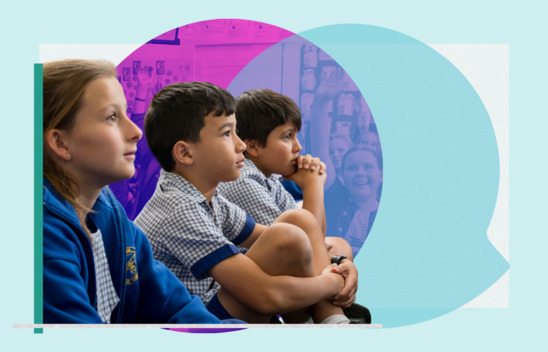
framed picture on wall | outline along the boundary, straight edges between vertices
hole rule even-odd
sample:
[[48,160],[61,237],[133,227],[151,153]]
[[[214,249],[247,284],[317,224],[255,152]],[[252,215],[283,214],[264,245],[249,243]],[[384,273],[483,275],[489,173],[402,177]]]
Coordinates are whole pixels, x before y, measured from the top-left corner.
[[133,61],[133,74],[137,74],[138,73],[140,68],[141,68],[141,61]]
[[165,61],[163,60],[159,61],[156,61],[156,74],[159,75],[164,75],[165,73]]
[[123,67],[123,81],[127,82],[131,80],[131,69],[129,67],[125,67],[124,69]]

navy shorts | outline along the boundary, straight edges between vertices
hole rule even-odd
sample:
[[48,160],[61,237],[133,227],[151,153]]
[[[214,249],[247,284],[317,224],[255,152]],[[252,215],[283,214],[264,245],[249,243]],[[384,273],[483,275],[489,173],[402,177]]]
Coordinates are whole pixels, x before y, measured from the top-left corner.
[[217,295],[219,294],[215,292],[215,294],[207,305],[206,308],[213,314],[218,318],[222,320],[227,319],[234,319],[226,310],[222,305],[219,300]]

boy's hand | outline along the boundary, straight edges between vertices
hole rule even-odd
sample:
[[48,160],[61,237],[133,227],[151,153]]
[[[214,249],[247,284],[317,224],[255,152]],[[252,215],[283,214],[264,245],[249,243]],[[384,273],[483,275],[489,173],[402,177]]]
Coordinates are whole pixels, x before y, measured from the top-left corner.
[[286,179],[295,182],[300,188],[304,190],[307,186],[314,184],[319,186],[323,189],[325,183],[326,177],[326,165],[318,158],[314,158],[309,155],[304,156],[299,156],[297,163],[297,169],[295,173],[291,175],[286,177]]
[[324,173],[325,171],[326,165],[322,162],[321,162],[320,158],[311,156],[312,155],[308,154],[305,156],[299,155],[297,159],[297,172],[299,168],[300,169],[312,170],[313,171],[319,168],[319,173],[320,175]]
[[345,279],[345,283],[344,287],[340,293],[332,299],[332,303],[337,306],[345,308],[349,307],[355,300],[355,295],[357,291],[358,285],[358,273],[356,268],[353,263],[349,260],[344,259],[341,264],[335,267],[336,272],[342,275]]
[[320,274],[320,276],[324,276],[324,275],[328,276],[332,275],[337,286],[337,290],[335,290],[339,292],[344,289],[345,280],[344,276],[340,273],[338,272],[336,264],[331,264],[324,268]]

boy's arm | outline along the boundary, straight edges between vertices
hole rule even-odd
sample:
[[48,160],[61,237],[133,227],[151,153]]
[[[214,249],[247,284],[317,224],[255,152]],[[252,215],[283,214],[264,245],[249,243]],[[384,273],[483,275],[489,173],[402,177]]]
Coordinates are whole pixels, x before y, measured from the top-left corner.
[[248,249],[252,246],[262,233],[267,227],[267,226],[259,224],[256,223],[253,231],[249,237],[243,242],[240,245],[245,248],[249,248]]
[[[301,189],[303,193],[303,203],[302,208],[311,212],[317,220],[324,234],[326,233],[326,224],[324,200],[324,185],[326,181],[325,164],[321,163],[313,169],[311,168],[297,168],[297,172],[286,178],[296,183]],[[304,160],[308,157],[299,156],[299,164],[303,158]]]
[[336,295],[342,290],[344,282],[343,276],[335,273],[332,265],[326,267],[320,275],[312,277],[272,276],[267,274],[254,262],[243,254],[236,254],[224,260],[211,268],[208,272],[225,289],[240,302],[244,303],[253,310],[266,315],[281,314],[291,312],[308,307],[322,300]]
[[358,287],[358,271],[353,262],[345,258],[337,268],[339,273],[345,278],[345,286],[341,292],[336,296],[332,299],[332,303],[337,306],[343,307],[345,308],[350,306],[355,300]]
[[273,223],[284,211],[296,208],[295,202],[291,195],[282,193],[273,195],[265,182],[262,178],[262,176],[254,175],[242,176],[238,180],[227,183],[221,184],[217,188],[219,193],[229,201],[242,209],[254,218],[256,222],[267,226]]
[[206,309],[199,297],[190,294],[182,283],[164,264],[154,259],[148,239],[136,225],[131,224],[134,233],[138,273],[138,279],[140,283],[139,304],[136,317],[136,323],[168,323],[191,324],[219,324],[224,323]]

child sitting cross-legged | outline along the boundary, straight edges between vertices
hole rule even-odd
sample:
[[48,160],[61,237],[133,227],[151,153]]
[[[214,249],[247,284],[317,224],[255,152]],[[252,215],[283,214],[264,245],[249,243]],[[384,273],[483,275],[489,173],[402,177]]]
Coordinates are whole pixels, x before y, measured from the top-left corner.
[[[326,222],[324,203],[324,186],[326,181],[325,166],[320,160],[309,155],[304,156],[298,155],[302,148],[297,138],[297,134],[301,126],[301,113],[296,103],[288,97],[268,89],[254,89],[241,94],[236,101],[236,114],[239,136],[246,144],[245,156],[246,160],[240,176],[236,181],[219,184],[219,193],[254,217],[259,224],[270,225],[285,211],[297,208],[294,199],[281,183],[282,178],[295,182],[302,191],[303,197],[302,208],[312,213],[325,234]],[[324,241],[330,256],[339,262],[340,255],[346,257],[343,262],[352,261],[352,248],[343,238],[327,236]],[[353,318],[370,323],[370,314],[367,308],[353,303],[354,295],[344,295],[345,300],[338,298],[333,301],[344,308],[345,314]]]
[[191,82],[168,85],[156,94],[145,117],[145,134],[150,150],[158,160],[162,168],[155,192],[135,221],[149,238],[156,258],[167,265],[192,293],[200,296],[210,311],[221,318],[238,318],[250,323],[268,323],[274,315],[283,315],[285,323],[349,323],[341,308],[331,302],[331,297],[340,296],[345,300],[354,295],[357,280],[355,269],[351,263],[331,264],[325,247],[322,229],[310,211],[296,209],[284,212],[270,226],[258,225],[252,217],[217,193],[216,188],[219,183],[237,179],[244,164],[245,145],[236,134],[235,101],[227,91],[208,83]]

